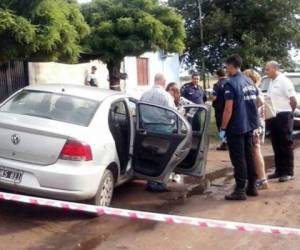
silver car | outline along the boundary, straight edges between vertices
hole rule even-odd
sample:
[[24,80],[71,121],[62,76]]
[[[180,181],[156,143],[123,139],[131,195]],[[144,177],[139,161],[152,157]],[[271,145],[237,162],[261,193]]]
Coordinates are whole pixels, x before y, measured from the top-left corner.
[[184,107],[184,115],[173,110],[146,103],[139,102],[119,92],[83,86],[63,85],[36,85],[27,87],[19,91],[2,103],[0,109],[0,188],[41,196],[76,201],[88,200],[94,204],[106,206],[110,204],[114,187],[135,178],[162,182],[168,180],[170,174],[174,171],[178,173],[199,176],[204,175],[208,148],[208,129],[210,113],[210,109],[203,105],[191,105]]

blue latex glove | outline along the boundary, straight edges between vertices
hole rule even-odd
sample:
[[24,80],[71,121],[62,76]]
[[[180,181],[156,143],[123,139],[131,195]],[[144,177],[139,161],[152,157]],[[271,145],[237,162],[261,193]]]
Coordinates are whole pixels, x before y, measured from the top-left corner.
[[223,143],[226,139],[226,131],[222,129],[221,129],[218,135],[219,135],[219,138]]

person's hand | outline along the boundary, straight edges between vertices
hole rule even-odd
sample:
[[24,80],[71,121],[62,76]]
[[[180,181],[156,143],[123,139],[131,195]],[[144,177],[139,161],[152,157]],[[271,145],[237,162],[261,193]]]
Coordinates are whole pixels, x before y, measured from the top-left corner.
[[222,142],[226,140],[226,131],[223,129],[221,129],[218,135],[219,135],[219,138]]

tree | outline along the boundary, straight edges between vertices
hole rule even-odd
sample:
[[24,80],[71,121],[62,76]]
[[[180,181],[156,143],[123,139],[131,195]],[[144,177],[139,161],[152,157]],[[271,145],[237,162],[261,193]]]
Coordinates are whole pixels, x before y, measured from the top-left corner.
[[80,42],[88,33],[89,29],[80,11],[78,3],[72,3],[62,0],[26,0],[22,1],[14,0],[1,0],[0,5],[0,62],[5,62],[11,60],[48,60],[70,62],[76,62],[81,50]]
[[160,49],[169,52],[182,52],[184,49],[184,43],[185,33],[182,18],[171,8],[159,4],[158,0],[94,0],[90,3],[84,4],[82,8],[82,12],[87,22],[91,28],[91,33],[85,40],[86,51],[91,52],[99,56],[100,59],[107,64],[107,68],[109,72],[110,89],[120,90],[120,69],[121,63],[125,56],[139,56],[148,51],[156,51]]
[[[204,51],[205,61],[209,71],[211,72],[220,67],[227,56],[234,53],[240,54],[244,60],[244,67],[251,67],[262,66],[265,61],[272,59],[277,60],[287,66],[290,62],[288,51],[291,47],[300,47],[300,24],[296,14],[300,14],[300,0],[294,0],[285,1],[277,0],[203,0],[204,46]],[[184,60],[189,67],[196,66],[199,70],[201,67],[201,55],[200,46],[199,16],[195,4],[196,0],[168,0],[169,5],[178,9],[179,13],[183,15],[185,19],[185,26],[187,34],[186,45],[187,50],[185,51]]]

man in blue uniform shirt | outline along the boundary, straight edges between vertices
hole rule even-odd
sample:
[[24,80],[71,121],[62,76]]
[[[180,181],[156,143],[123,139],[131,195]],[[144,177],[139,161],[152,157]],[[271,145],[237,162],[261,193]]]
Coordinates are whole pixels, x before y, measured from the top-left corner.
[[181,95],[188,100],[196,104],[203,104],[206,102],[207,98],[203,90],[199,85],[200,77],[200,75],[196,73],[195,72],[192,76],[192,82],[185,84],[181,89]]
[[255,167],[252,155],[252,139],[253,131],[259,127],[259,123],[257,107],[260,103],[258,96],[258,89],[252,84],[251,80],[240,72],[240,68],[242,64],[241,56],[235,55],[230,57],[226,61],[226,67],[229,78],[224,88],[225,92],[225,107],[222,121],[221,130],[219,135],[222,140],[226,135],[229,150],[230,158],[234,168],[234,174],[236,185],[235,190],[230,194],[225,196],[225,200],[246,200],[246,195],[251,196],[257,196],[258,194],[255,186],[256,178]]

